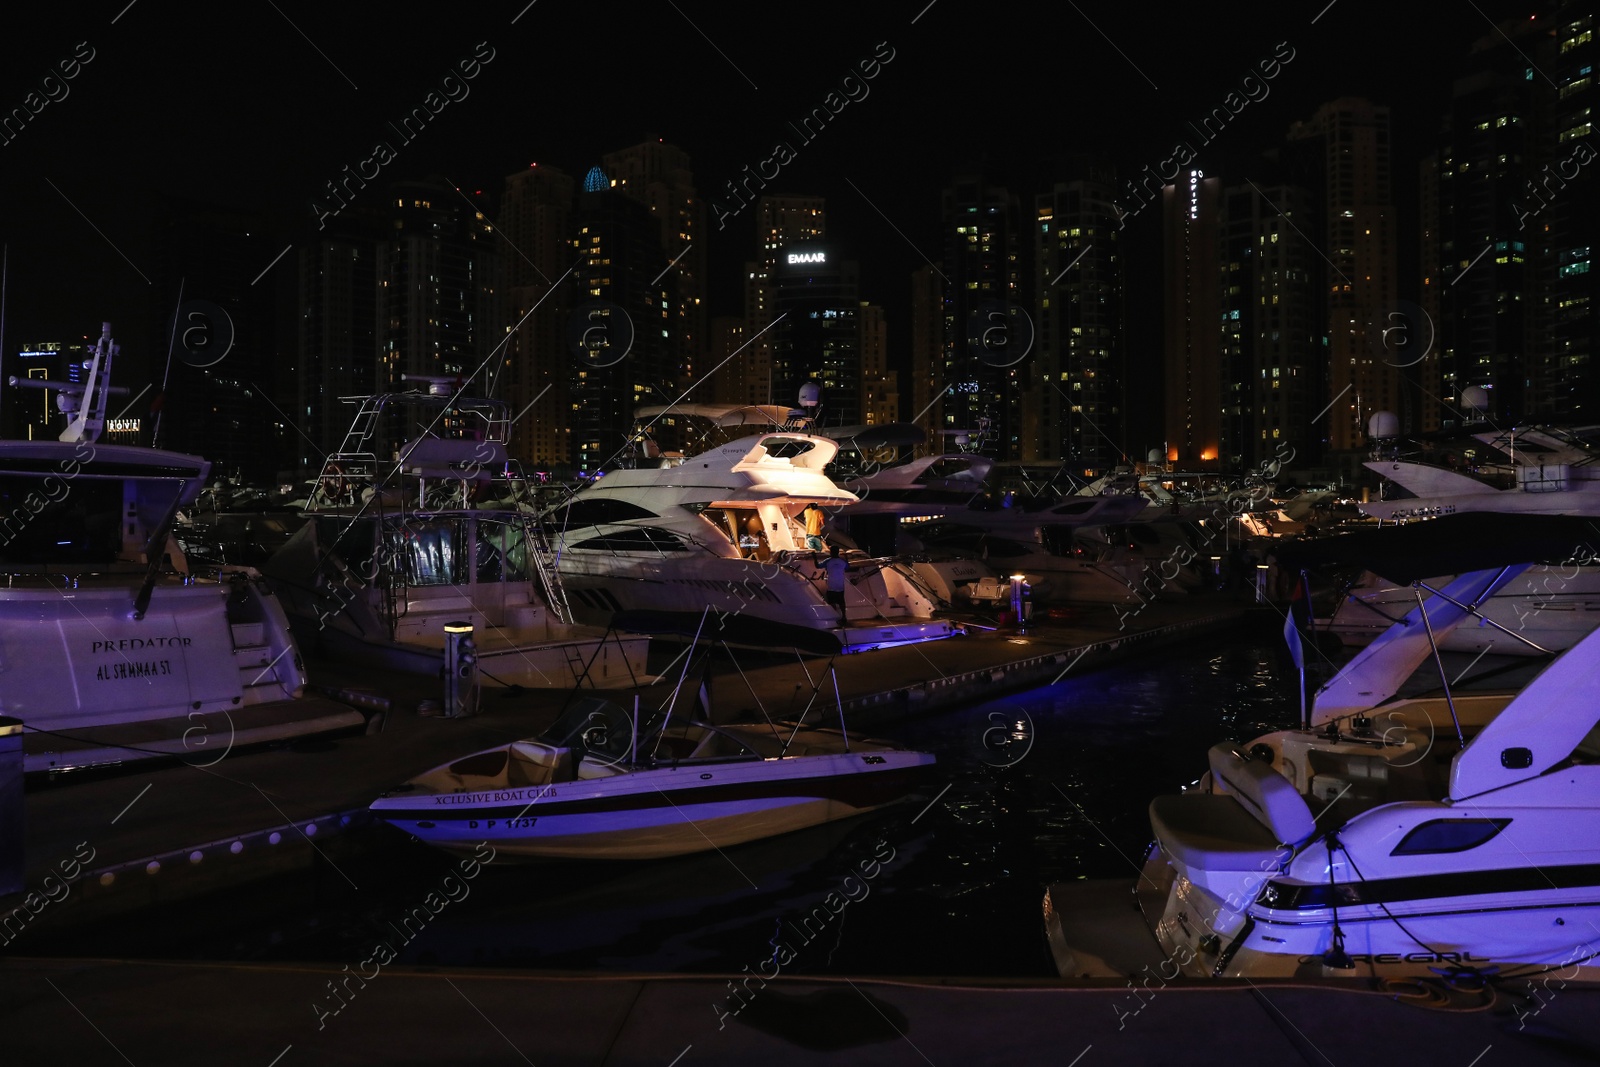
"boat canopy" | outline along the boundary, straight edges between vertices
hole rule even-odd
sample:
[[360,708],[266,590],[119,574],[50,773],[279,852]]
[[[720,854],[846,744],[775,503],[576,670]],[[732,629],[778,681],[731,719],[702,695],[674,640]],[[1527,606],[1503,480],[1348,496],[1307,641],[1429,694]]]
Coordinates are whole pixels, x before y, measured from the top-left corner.
[[[1347,715],[1365,712],[1393,696],[1410,675],[1432,654],[1433,644],[1472,615],[1450,600],[1469,606],[1476,605],[1525,572],[1531,565],[1525,564],[1465,573],[1440,590],[1443,596],[1431,598],[1416,607],[1355,656],[1316,695],[1310,724],[1317,727]],[[1427,612],[1427,624],[1423,623],[1423,611]]]
[[1572,756],[1600,719],[1600,703],[1593,697],[1600,678],[1600,630],[1596,630],[1554,660],[1452,760],[1449,795],[1455,802],[1493,789],[1540,776]]

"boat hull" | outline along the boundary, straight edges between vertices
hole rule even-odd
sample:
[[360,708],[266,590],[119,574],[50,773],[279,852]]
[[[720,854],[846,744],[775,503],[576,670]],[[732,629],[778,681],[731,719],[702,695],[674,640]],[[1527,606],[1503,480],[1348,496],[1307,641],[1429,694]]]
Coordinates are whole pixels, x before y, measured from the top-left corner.
[[735,762],[692,763],[537,787],[460,794],[386,797],[371,805],[375,814],[427,843],[446,850],[467,853],[486,840],[500,857],[517,858],[638,860],[671,857],[723,848],[861,815],[904,798],[918,787],[934,764],[934,757],[921,752],[874,751]]

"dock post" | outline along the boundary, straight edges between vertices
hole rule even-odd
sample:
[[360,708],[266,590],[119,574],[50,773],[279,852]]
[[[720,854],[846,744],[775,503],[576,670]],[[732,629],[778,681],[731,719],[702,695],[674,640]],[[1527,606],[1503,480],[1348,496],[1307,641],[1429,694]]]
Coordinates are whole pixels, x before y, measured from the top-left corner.
[[474,628],[470,622],[450,622],[445,626],[444,675],[444,717],[455,718],[470,716],[477,711],[476,651],[473,636]]
[[24,764],[22,720],[0,714],[0,897],[22,892],[25,886],[24,826],[25,806],[23,786]]

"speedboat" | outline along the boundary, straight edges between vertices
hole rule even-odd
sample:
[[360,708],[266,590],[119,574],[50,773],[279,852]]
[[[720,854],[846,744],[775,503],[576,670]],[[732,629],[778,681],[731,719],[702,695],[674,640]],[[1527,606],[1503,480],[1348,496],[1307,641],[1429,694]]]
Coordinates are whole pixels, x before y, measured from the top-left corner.
[[546,734],[457,758],[413,778],[370,805],[375,815],[427,843],[451,852],[468,852],[487,840],[499,856],[524,859],[654,859],[719,849],[861,815],[897,801],[914,792],[937,763],[932,754],[900,750],[884,742],[850,738],[842,731],[766,722],[756,725],[716,725],[702,721],[679,721],[661,712],[643,717],[597,697],[577,701]]
[[236,747],[364,726],[365,717],[342,704],[306,695],[306,674],[282,606],[258,573],[248,567],[192,568],[173,535],[176,512],[196,499],[211,469],[201,457],[151,448],[101,443],[109,395],[113,358],[119,350],[106,323],[80,383],[12,378],[11,386],[50,389],[71,419],[56,441],[0,441],[0,658],[0,713],[25,722],[24,769],[53,772],[174,756],[211,765]]
[[[1162,954],[1184,975],[1225,977],[1426,976],[1442,973],[1513,976],[1558,967],[1588,969],[1600,950],[1600,818],[1600,717],[1591,695],[1600,678],[1600,633],[1590,635],[1551,663],[1522,691],[1465,695],[1440,671],[1442,695],[1394,699],[1406,677],[1438,649],[1437,635],[1472,617],[1472,609],[1514,579],[1526,564],[1466,572],[1374,642],[1321,689],[1302,729],[1272,732],[1246,745],[1217,744],[1208,753],[1209,770],[1193,790],[1153,800],[1149,814],[1155,839],[1136,894]],[[1071,920],[1060,912],[1070,895],[1053,886],[1045,905],[1052,946],[1063,974],[1081,974],[1087,962],[1064,932]]]
[[[505,402],[459,395],[449,377],[407,376],[427,383],[427,390],[352,398],[359,410],[345,444],[326,461],[310,500],[305,524],[261,568],[282,596],[303,643],[353,662],[437,676],[445,661],[448,632],[471,630],[482,684],[492,687],[561,688],[573,685],[616,689],[645,683],[649,637],[575,622],[559,578],[549,566],[539,521],[524,504],[532,492],[505,453],[510,411]],[[387,453],[379,446],[393,408],[410,411],[426,431]]]
[[845,623],[824,596],[825,578],[818,555],[806,548],[801,513],[810,502],[830,511],[855,505],[857,498],[834,483],[823,470],[840,449],[834,439],[796,431],[747,436],[688,457],[664,457],[658,467],[605,472],[545,516],[552,529],[556,568],[577,617],[604,624],[643,617],[680,620],[688,629],[698,628],[703,609],[709,607],[720,623],[737,618],[734,629],[722,628],[712,636],[729,637],[737,630],[740,642],[826,651],[851,651],[944,638],[958,632],[951,621],[934,618],[935,603],[903,562],[851,549],[843,554],[850,568],[844,597]]

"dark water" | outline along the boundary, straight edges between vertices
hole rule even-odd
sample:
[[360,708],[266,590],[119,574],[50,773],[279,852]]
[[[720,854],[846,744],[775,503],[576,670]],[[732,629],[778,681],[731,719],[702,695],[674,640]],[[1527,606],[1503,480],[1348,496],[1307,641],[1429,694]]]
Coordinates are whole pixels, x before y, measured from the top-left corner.
[[[1220,740],[1243,740],[1298,720],[1292,669],[1275,626],[1240,626],[1054,685],[874,733],[940,755],[943,780],[926,797],[868,817],[702,856],[626,865],[563,864],[459,870],[456,863],[384,826],[370,830],[372,847],[329,868],[212,901],[74,935],[56,951],[252,960],[302,959],[357,964],[385,942],[402,962],[530,968],[671,971],[755,971],[778,955],[786,973],[1002,975],[1052,975],[1039,909],[1043,890],[1052,881],[1088,877],[1133,877],[1149,839],[1146,811],[1151,796],[1176,790],[1204,772],[1206,748]],[[457,898],[424,923],[404,920],[431,893]]]

